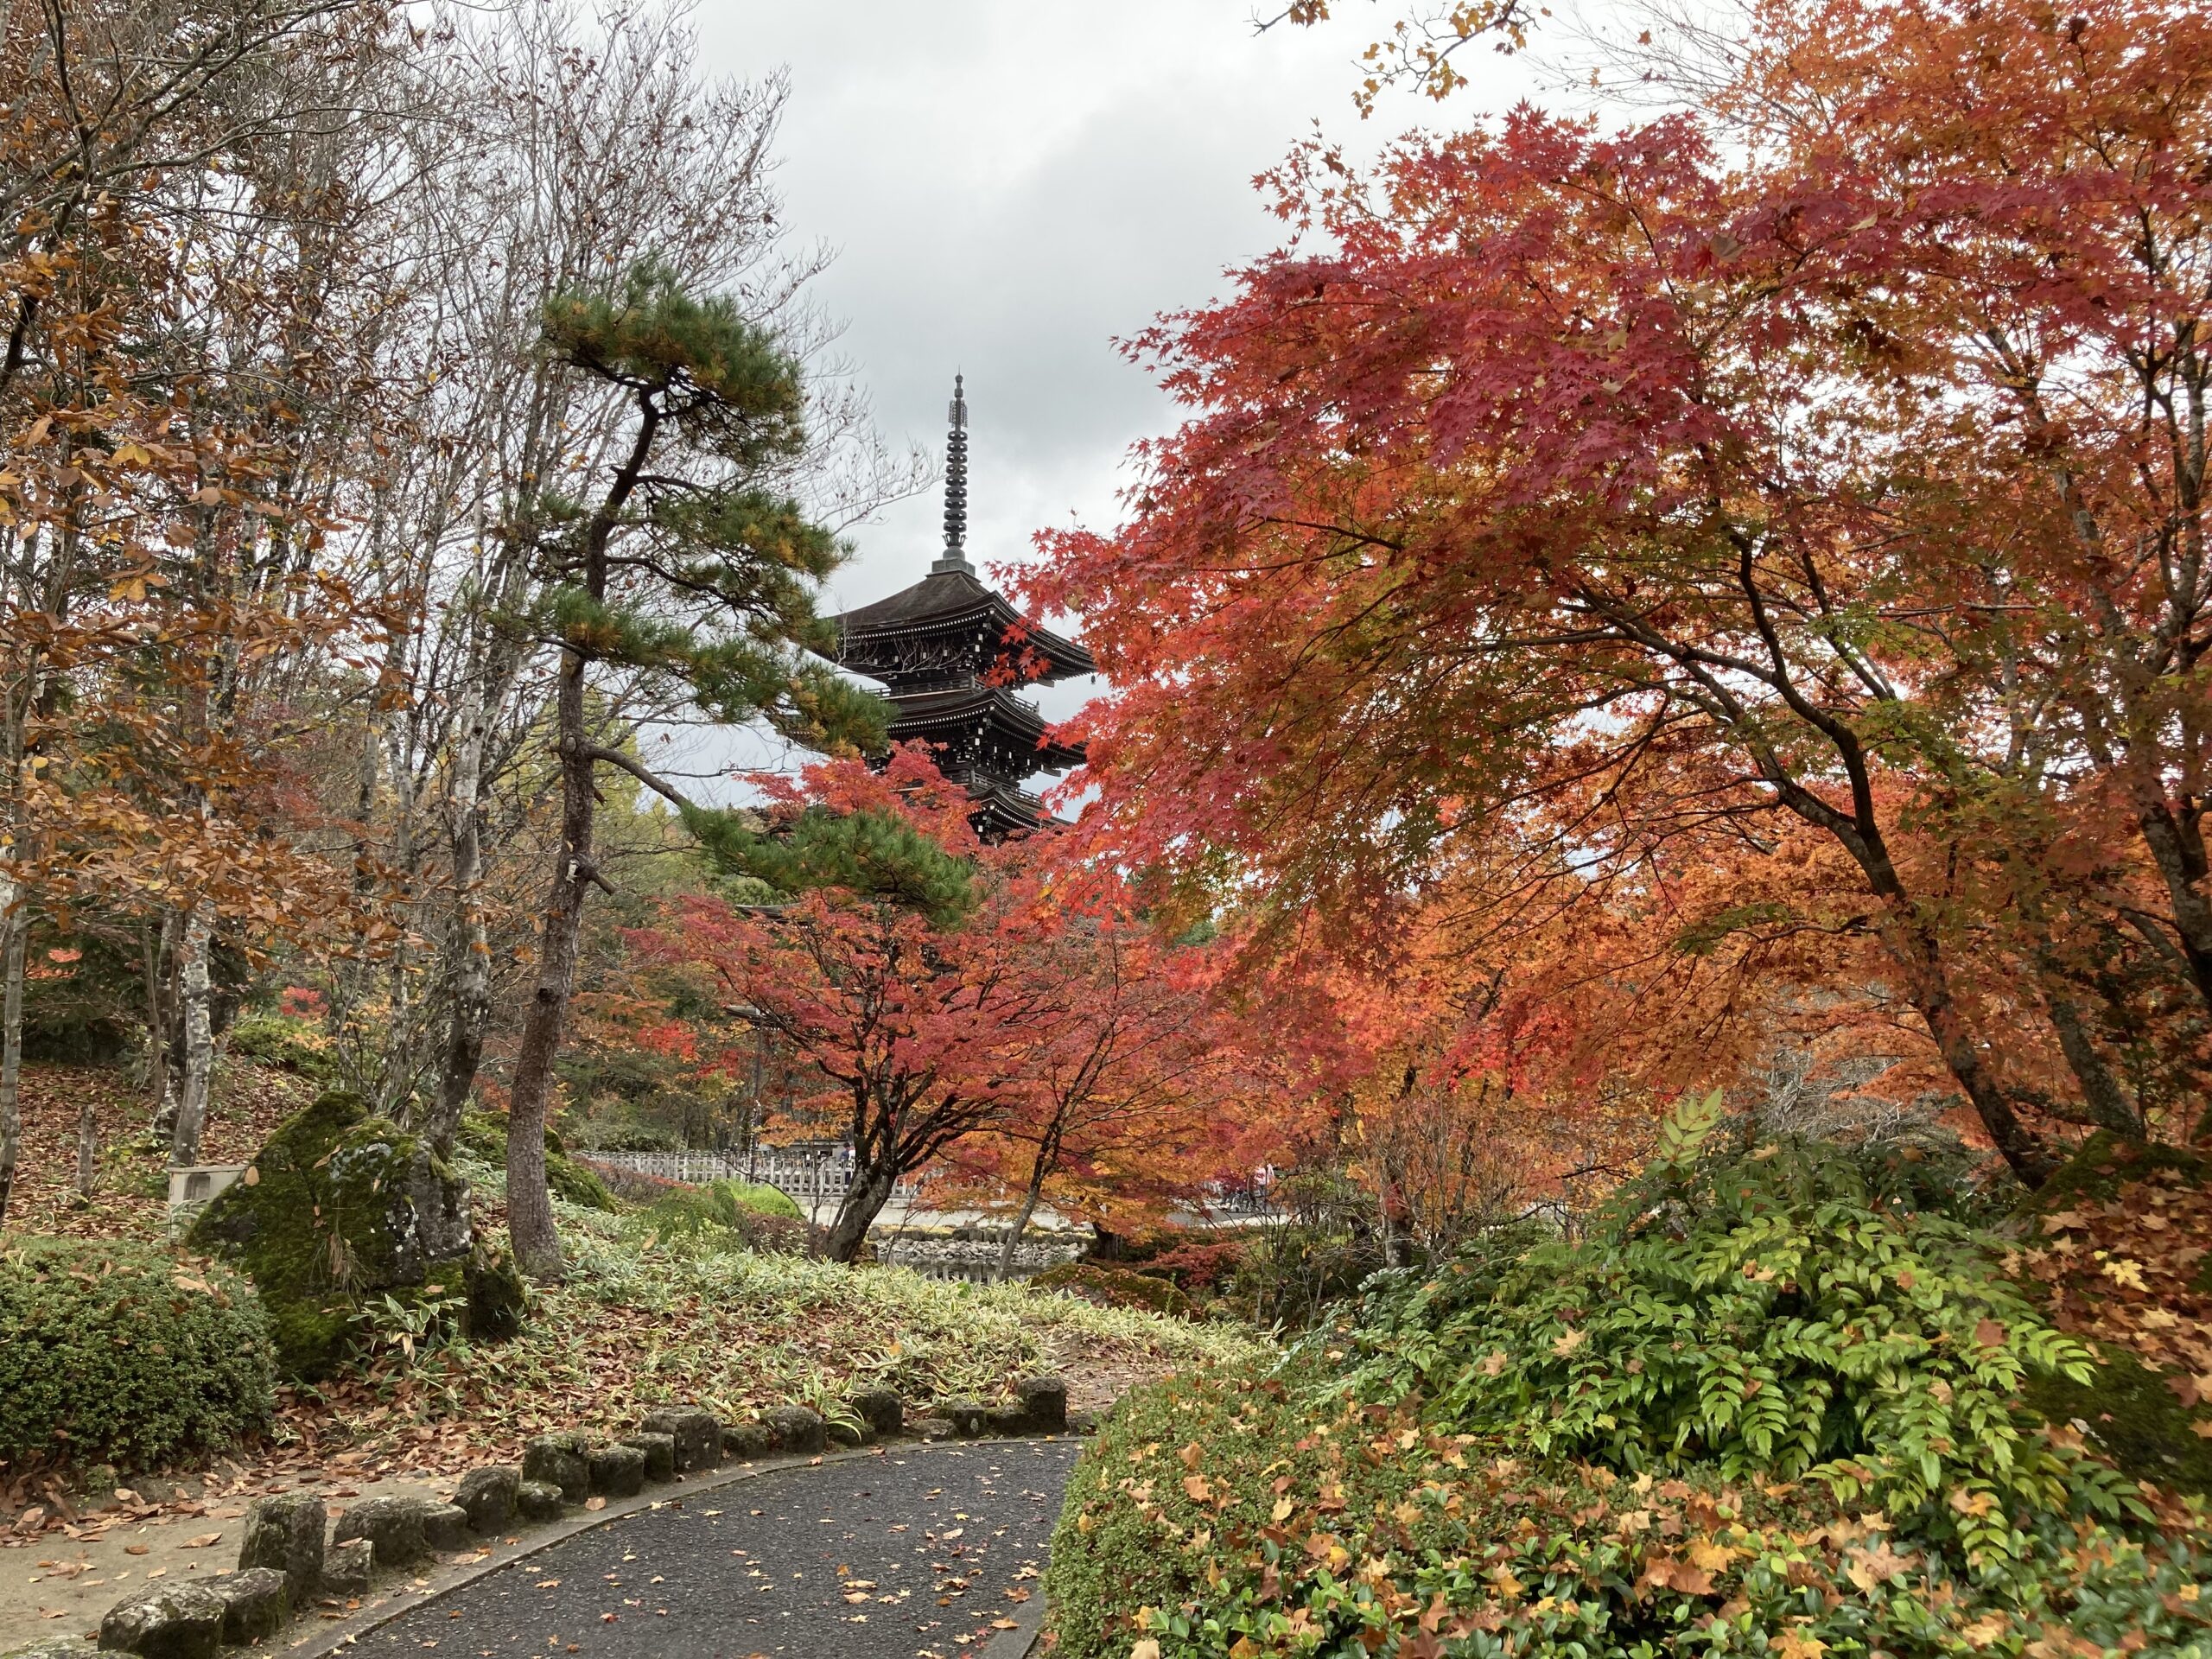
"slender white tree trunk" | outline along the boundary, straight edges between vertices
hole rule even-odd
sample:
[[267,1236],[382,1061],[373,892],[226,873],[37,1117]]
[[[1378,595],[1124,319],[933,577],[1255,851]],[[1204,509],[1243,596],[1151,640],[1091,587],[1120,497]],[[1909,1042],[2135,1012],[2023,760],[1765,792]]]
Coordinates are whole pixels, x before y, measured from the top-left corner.
[[[0,993],[0,1224],[5,1220],[20,1156],[21,1127],[19,1083],[27,918],[22,887],[10,874],[0,874],[0,930],[4,930],[4,950],[0,952],[0,974],[4,974],[4,991]],[[13,847],[6,854],[12,860]]]
[[210,956],[213,925],[213,906],[203,899],[193,908],[186,926],[179,973],[183,1022],[183,1074],[172,1140],[171,1167],[181,1167],[198,1163],[212,1084],[213,1050],[212,1027]]

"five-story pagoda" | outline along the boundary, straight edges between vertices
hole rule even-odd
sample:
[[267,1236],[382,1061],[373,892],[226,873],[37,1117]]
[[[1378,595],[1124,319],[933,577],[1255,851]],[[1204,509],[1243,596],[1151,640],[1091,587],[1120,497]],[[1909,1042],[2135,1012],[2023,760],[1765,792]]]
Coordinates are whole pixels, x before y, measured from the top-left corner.
[[1083,747],[1054,740],[1039,709],[1010,688],[1095,672],[1095,661],[1082,645],[1035,625],[980,580],[965,553],[967,415],[963,383],[958,377],[949,415],[944,551],[924,580],[889,597],[837,617],[842,666],[883,683],[893,709],[890,734],[893,741],[926,741],[944,775],[966,785],[976,802],[974,821],[979,832],[993,838],[1033,829],[1045,820],[1042,803],[1020,785],[1038,772],[1058,772],[1083,762]]

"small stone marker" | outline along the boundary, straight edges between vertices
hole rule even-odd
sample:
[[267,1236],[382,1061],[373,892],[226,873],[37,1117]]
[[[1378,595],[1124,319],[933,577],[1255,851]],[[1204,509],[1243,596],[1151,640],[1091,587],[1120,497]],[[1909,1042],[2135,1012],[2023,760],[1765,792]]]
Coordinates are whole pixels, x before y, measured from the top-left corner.
[[478,1533],[494,1534],[505,1530],[514,1518],[518,1490],[523,1478],[519,1469],[512,1465],[493,1465],[476,1468],[464,1475],[455,1491],[455,1503],[466,1512],[470,1527]]
[[753,1460],[769,1455],[775,1448],[774,1434],[763,1424],[754,1421],[726,1424],[722,1430],[723,1448],[726,1455],[743,1460]]
[[825,1449],[825,1423],[818,1414],[802,1406],[786,1405],[772,1408],[762,1415],[761,1422],[774,1437],[780,1450],[789,1452],[819,1452]]
[[674,1466],[677,1473],[716,1466],[721,1462],[722,1446],[721,1425],[712,1413],[699,1408],[665,1408],[649,1414],[641,1426],[645,1432],[668,1434],[672,1438]]
[[374,1563],[373,1547],[369,1538],[357,1536],[335,1542],[327,1553],[322,1578],[322,1589],[331,1595],[342,1598],[365,1595],[370,1587]]
[[274,1568],[253,1567],[208,1580],[206,1585],[223,1601],[222,1641],[232,1645],[249,1645],[275,1635],[283,1624],[291,1605],[285,1573]]
[[420,1498],[397,1496],[372,1497],[356,1503],[339,1516],[333,1533],[335,1543],[362,1538],[371,1541],[375,1566],[384,1568],[404,1567],[419,1560],[429,1551],[425,1532],[425,1502]]
[[1020,1379],[1014,1387],[1025,1429],[1032,1433],[1065,1433],[1067,1427],[1067,1388],[1065,1379],[1053,1375]]
[[425,1501],[422,1509],[424,1541],[429,1549],[435,1554],[451,1554],[469,1549],[470,1519],[466,1509],[457,1504],[443,1504]]
[[896,1392],[888,1389],[874,1389],[854,1394],[849,1403],[853,1410],[878,1437],[889,1437],[902,1433],[905,1426],[903,1402]]
[[981,1402],[972,1400],[956,1400],[944,1404],[940,1408],[941,1414],[951,1422],[956,1435],[966,1439],[979,1438],[984,1434],[990,1425],[990,1410]]
[[526,1479],[520,1483],[516,1494],[515,1512],[523,1522],[536,1523],[553,1522],[561,1519],[564,1497],[562,1489],[553,1484]]
[[589,1489],[593,1496],[610,1498],[634,1497],[643,1489],[647,1456],[642,1448],[625,1444],[595,1446],[587,1455]]
[[222,1598],[205,1584],[182,1582],[145,1588],[111,1607],[102,1619],[98,1645],[102,1649],[124,1650],[150,1659],[214,1659],[221,1643],[226,1608]]
[[[625,1437],[623,1443],[639,1449],[645,1456],[645,1478],[649,1481],[664,1482],[672,1479],[676,1472],[674,1459],[674,1437],[668,1433],[641,1431]],[[726,1427],[722,1432],[724,1450],[728,1451],[730,1434]]]
[[323,1498],[310,1493],[259,1498],[249,1509],[238,1562],[240,1569],[269,1568],[283,1573],[291,1604],[302,1606],[320,1588],[323,1573],[327,1522]]
[[588,1441],[580,1434],[568,1433],[533,1439],[525,1444],[521,1473],[524,1482],[547,1484],[557,1488],[565,1502],[582,1503],[589,1493],[589,1471],[584,1452]]

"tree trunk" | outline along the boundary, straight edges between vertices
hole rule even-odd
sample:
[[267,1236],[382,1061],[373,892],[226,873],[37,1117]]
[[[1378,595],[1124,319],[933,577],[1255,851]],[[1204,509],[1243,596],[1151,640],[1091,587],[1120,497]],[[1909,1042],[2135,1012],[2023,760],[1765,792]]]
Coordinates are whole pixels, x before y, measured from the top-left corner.
[[552,1069],[563,1034],[566,1014],[572,994],[585,894],[597,874],[592,864],[594,800],[585,722],[584,661],[573,651],[564,653],[557,698],[558,742],[563,795],[563,832],[558,861],[543,917],[537,980],[521,1035],[511,1097],[506,1157],[511,1244],[518,1269],[539,1280],[556,1279],[563,1269],[560,1245],[545,1179],[545,1133],[553,1080]]
[[486,718],[481,679],[472,678],[473,699],[455,768],[452,798],[452,855],[454,891],[451,1014],[435,1099],[425,1128],[431,1143],[442,1153],[450,1146],[473,1090],[491,1010],[490,944],[481,903],[483,803],[480,799]]
[[210,953],[213,925],[212,904],[203,899],[193,908],[186,925],[179,971],[183,1029],[183,1070],[171,1143],[170,1167],[176,1168],[198,1164],[212,1084],[213,1051],[211,1006]]
[[167,1062],[168,1053],[167,1032],[168,1020],[162,992],[162,965],[167,931],[166,920],[161,928],[149,927],[142,921],[140,929],[143,959],[143,986],[146,1001],[147,1043],[144,1084],[157,1112],[168,1096]]
[[4,929],[4,952],[0,954],[0,974],[4,974],[4,992],[0,992],[0,1225],[5,1222],[20,1155],[21,1116],[19,1090],[22,1006],[28,917],[22,887],[11,878],[0,877],[1,929]]
[[92,1096],[88,1094],[80,1103],[77,1133],[76,1189],[80,1198],[88,1199],[92,1197],[97,1185],[99,1142],[97,1108]]
[[160,933],[159,969],[167,992],[156,995],[162,1022],[158,1037],[164,1057],[160,1070],[161,1090],[156,1097],[151,1133],[157,1143],[173,1142],[179,1109],[181,1085],[184,1070],[182,1058],[184,1045],[181,1002],[181,912],[172,910],[164,913]]
[[1001,1278],[1010,1277],[1014,1269],[1017,1250],[1039,1202],[1041,1189],[1047,1174],[1049,1153],[1045,1146],[1040,1145],[1011,1228],[1001,1249],[999,1268]]
[[2202,889],[2208,870],[2203,839],[2194,820],[2177,817],[2154,779],[2138,787],[2137,818],[2145,842],[2169,893],[2171,917],[2196,988],[2209,1007],[2212,1007],[2212,900]]
[[857,1261],[865,1245],[868,1230],[893,1195],[898,1174],[896,1168],[879,1167],[869,1169],[856,1169],[823,1243],[823,1254],[828,1259],[849,1264]]

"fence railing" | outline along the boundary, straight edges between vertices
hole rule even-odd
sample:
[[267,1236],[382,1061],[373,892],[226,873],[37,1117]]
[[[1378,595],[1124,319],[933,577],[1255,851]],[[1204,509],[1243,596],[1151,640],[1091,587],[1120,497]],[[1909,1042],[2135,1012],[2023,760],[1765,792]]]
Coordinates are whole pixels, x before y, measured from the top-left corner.
[[[601,1152],[584,1154],[588,1161],[664,1179],[696,1184],[728,1179],[776,1187],[801,1205],[841,1200],[852,1184],[853,1166],[834,1155],[783,1157],[764,1153],[738,1154],[701,1151],[664,1152]],[[900,1181],[893,1187],[895,1200],[911,1200],[919,1189],[917,1181]]]

